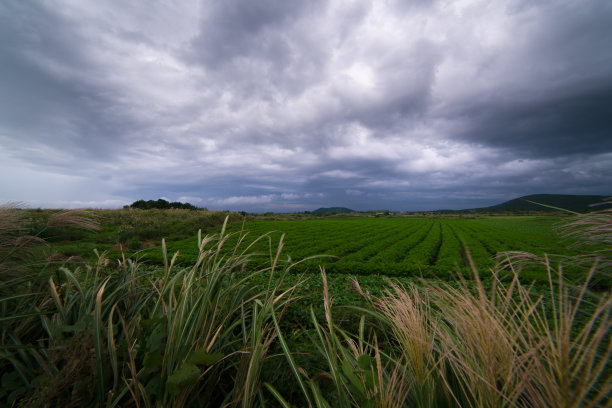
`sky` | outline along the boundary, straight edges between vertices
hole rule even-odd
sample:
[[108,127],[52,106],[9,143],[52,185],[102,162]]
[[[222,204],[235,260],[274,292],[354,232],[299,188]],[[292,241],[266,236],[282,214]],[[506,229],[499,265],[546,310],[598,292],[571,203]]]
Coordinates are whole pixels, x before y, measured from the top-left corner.
[[139,199],[167,199],[219,210],[294,212],[339,205],[357,210],[408,211],[483,207],[532,193],[612,195],[612,0],[412,0],[351,1],[295,0],[115,1],[73,0],[41,1],[1,0],[0,5],[0,202],[20,202],[34,208],[118,208]]

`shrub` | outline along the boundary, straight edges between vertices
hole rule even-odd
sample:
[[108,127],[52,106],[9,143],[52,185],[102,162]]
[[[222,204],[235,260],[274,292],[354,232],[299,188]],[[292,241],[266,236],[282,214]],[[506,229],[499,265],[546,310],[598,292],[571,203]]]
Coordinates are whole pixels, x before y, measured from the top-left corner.
[[197,210],[198,208],[189,203],[173,202],[169,202],[163,199],[156,200],[150,200],[146,201],[142,200],[138,200],[126,207],[130,208],[141,209],[178,209]]

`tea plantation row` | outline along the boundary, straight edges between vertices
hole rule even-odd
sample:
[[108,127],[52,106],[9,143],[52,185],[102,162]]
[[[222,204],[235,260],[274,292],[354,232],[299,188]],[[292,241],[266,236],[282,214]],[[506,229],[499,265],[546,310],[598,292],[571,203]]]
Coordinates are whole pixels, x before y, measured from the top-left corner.
[[[497,253],[504,251],[526,251],[541,255],[545,253],[572,253],[566,248],[568,243],[561,241],[554,232],[555,218],[521,217],[461,219],[399,217],[395,218],[319,219],[295,221],[254,221],[230,226],[229,231],[236,234],[227,242],[226,247],[232,247],[242,232],[244,245],[248,245],[263,234],[270,233],[267,238],[254,245],[255,250],[266,251],[268,240],[278,241],[283,233],[285,246],[283,253],[290,255],[293,261],[315,256],[326,255],[302,263],[297,270],[316,270],[318,265],[322,265],[331,273],[346,273],[360,275],[380,274],[394,276],[422,275],[427,276],[443,276],[450,270],[465,269],[470,265],[466,247],[479,270],[486,270],[495,265]],[[181,251],[180,260],[191,260],[197,253],[195,239],[191,239],[169,244],[169,249]]]

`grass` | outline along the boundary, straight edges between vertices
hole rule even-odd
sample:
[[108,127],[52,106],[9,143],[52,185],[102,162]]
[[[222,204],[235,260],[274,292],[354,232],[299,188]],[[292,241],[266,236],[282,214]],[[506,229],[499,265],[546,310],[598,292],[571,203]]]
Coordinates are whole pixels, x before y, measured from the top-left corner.
[[[177,263],[180,253],[170,251],[164,239],[160,248],[161,266],[143,264],[135,257],[102,253],[89,261],[49,256],[43,244],[63,235],[91,234],[99,219],[86,212],[57,212],[39,215],[35,223],[24,210],[9,206],[0,210],[0,367],[1,377],[0,406],[214,407],[297,406],[328,407],[476,406],[483,407],[581,407],[612,406],[611,327],[612,300],[608,289],[593,291],[593,280],[609,271],[604,251],[610,231],[604,228],[609,213],[594,213],[595,220],[579,216],[564,232],[578,240],[591,239],[581,250],[595,250],[595,257],[584,255],[580,263],[587,266],[580,285],[566,278],[563,266],[547,255],[512,254],[500,255],[500,263],[483,275],[466,250],[469,273],[456,272],[449,281],[415,277],[347,276],[327,273],[300,275],[301,264],[285,254],[286,238],[281,234],[248,235],[244,230],[228,228],[226,219],[213,234],[197,233],[197,256],[191,264]],[[128,223],[145,226],[154,213],[121,213],[116,217],[137,217]],[[525,268],[538,269],[541,283],[533,285]]]
[[[6,279],[1,286],[2,381],[4,385],[2,398],[8,406],[18,401],[28,406],[122,406],[126,405],[183,407],[190,403],[251,407],[260,391],[259,372],[267,356],[267,351],[276,334],[271,323],[272,315],[281,316],[293,289],[283,286],[283,276],[288,270],[277,267],[282,241],[267,267],[256,271],[246,268],[250,258],[249,247],[236,245],[230,255],[220,254],[227,237],[224,226],[217,236],[200,237],[198,261],[189,268],[175,268],[176,253],[171,259],[162,244],[164,268],[147,268],[135,261],[126,259],[114,264],[101,253],[96,263],[73,268],[30,265],[32,272],[27,279]],[[266,273],[268,285],[258,288],[247,284],[251,276]]]
[[[295,372],[296,380],[307,382],[306,398],[314,406],[420,406],[557,407],[609,406],[612,389],[610,327],[611,298],[607,295],[600,297],[595,305],[587,307],[588,315],[584,316],[583,304],[586,300],[588,278],[577,294],[565,284],[560,270],[555,277],[554,272],[549,266],[550,290],[546,295],[533,293],[531,289],[521,284],[517,274],[509,286],[494,277],[494,289],[487,291],[477,278],[475,286],[463,281],[458,287],[428,281],[406,287],[391,283],[383,296],[374,298],[361,291],[372,307],[354,310],[364,316],[374,317],[375,326],[384,326],[367,336],[362,319],[357,332],[349,333],[333,321],[332,304],[323,270],[325,317],[321,324],[311,311],[312,323],[318,335],[312,340],[326,365],[321,373]],[[326,393],[315,378],[324,378],[335,385]],[[553,302],[550,308],[543,301],[547,298]],[[290,350],[285,350],[288,360],[292,359]]]

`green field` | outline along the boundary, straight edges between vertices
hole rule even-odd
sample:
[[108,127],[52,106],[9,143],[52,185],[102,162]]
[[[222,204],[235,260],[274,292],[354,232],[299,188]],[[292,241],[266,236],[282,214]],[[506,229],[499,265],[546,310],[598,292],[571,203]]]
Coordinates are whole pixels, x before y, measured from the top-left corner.
[[[250,242],[263,234],[270,233],[269,238],[277,242],[284,233],[285,252],[295,261],[314,256],[324,256],[304,263],[302,270],[321,264],[331,273],[363,275],[378,274],[392,276],[444,276],[449,270],[466,269],[469,265],[465,250],[467,248],[479,269],[485,270],[495,265],[497,253],[505,251],[524,251],[541,255],[545,253],[570,254],[566,243],[555,234],[555,226],[559,221],[559,217],[485,217],[472,219],[395,217],[391,218],[339,218],[286,221],[258,220],[233,224],[228,230],[239,235],[239,231],[248,232],[245,242]],[[179,261],[192,262],[197,254],[197,247],[195,237],[168,243],[170,250],[180,250]],[[263,242],[254,248],[263,251],[268,242]],[[154,250],[145,259],[158,260]],[[231,248],[238,237],[227,243]]]
[[[574,251],[567,249],[569,242],[562,240],[556,232],[556,226],[565,218],[558,216],[485,216],[469,218],[449,217],[363,217],[298,219],[294,220],[245,218],[233,215],[228,226],[228,231],[235,234],[227,241],[226,247],[233,247],[239,236],[246,234],[244,240],[247,245],[264,234],[269,234],[252,248],[255,252],[266,253],[269,241],[276,243],[283,235],[284,251],[294,262],[311,257],[318,258],[304,262],[294,269],[302,271],[318,270],[318,265],[324,266],[329,273],[335,274],[445,277],[448,271],[469,270],[468,250],[476,266],[484,272],[495,265],[497,253],[508,251],[526,251],[537,255],[552,254],[574,255]],[[159,211],[124,210],[112,212],[101,212],[101,231],[51,237],[54,250],[67,256],[74,255],[92,259],[94,248],[100,251],[109,250],[111,257],[120,257],[120,248],[148,263],[158,264],[162,262],[160,247],[163,237],[171,254],[179,250],[178,264],[191,264],[198,258],[197,231],[202,228],[204,234],[216,232],[226,215],[218,213],[212,219],[196,212],[172,211],[163,216]]]
[[[77,256],[91,260],[95,259],[94,250],[107,251],[110,258],[121,258],[121,251],[148,264],[158,265],[163,262],[160,246],[163,238],[171,255],[178,251],[177,264],[184,265],[194,264],[198,256],[197,234],[200,229],[203,235],[217,233],[224,220],[229,215],[228,230],[232,235],[225,244],[225,248],[233,248],[239,238],[243,240],[243,248],[265,234],[250,250],[263,256],[253,258],[255,263],[268,261],[270,243],[276,245],[283,236],[283,263],[290,257],[291,262],[304,261],[293,267],[296,272],[317,272],[322,265],[331,276],[340,275],[406,277],[423,277],[447,279],[459,271],[469,275],[470,269],[468,252],[479,271],[487,275],[500,259],[499,254],[508,251],[520,251],[542,256],[549,254],[572,256],[578,253],[568,248],[571,242],[562,239],[557,232],[558,227],[568,218],[561,215],[517,216],[388,216],[382,217],[366,216],[308,217],[301,215],[247,216],[234,213],[216,213],[180,210],[116,210],[96,212],[102,224],[100,230],[95,232],[61,230],[45,232],[52,245],[51,250],[66,256]],[[542,275],[526,266],[523,271],[523,276],[542,281]],[[567,276],[581,277],[585,270],[568,268]]]

